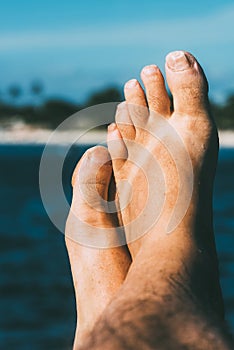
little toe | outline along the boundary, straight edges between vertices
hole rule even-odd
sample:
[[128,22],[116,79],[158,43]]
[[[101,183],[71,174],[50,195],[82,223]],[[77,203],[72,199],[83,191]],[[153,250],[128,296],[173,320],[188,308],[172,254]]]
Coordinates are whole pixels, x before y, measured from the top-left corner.
[[144,67],[141,73],[141,77],[143,82],[145,86],[148,105],[151,113],[151,111],[158,113],[163,116],[166,117],[170,116],[170,100],[168,94],[166,90],[164,79],[162,73],[156,65],[150,65],[145,67]]
[[206,78],[202,69],[199,64],[193,56],[189,53],[182,51],[176,51],[167,55],[166,60],[166,73],[168,85],[173,96],[174,107],[174,111],[179,114],[188,115],[192,116],[200,114],[207,114],[208,104],[208,84]]

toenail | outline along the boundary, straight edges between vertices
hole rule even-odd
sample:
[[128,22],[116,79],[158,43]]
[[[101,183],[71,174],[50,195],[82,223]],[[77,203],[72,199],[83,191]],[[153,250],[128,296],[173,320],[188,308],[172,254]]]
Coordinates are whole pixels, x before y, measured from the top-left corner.
[[158,69],[159,68],[155,65],[151,65],[144,67],[142,71],[145,75],[149,76],[153,74],[157,73]]
[[115,123],[111,123],[108,127],[108,131],[114,131],[116,128],[116,124]]
[[132,79],[130,80],[125,84],[125,88],[129,89],[132,88],[136,87],[138,83],[139,82],[135,79]]
[[182,71],[190,68],[191,67],[193,62],[192,63],[191,59],[185,52],[181,51],[176,51],[174,52],[169,54],[166,59],[167,64],[170,69],[177,71]]

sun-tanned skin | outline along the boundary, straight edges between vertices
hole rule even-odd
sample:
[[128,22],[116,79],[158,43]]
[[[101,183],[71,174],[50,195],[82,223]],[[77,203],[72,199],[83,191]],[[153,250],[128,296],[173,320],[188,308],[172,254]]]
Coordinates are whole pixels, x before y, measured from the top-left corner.
[[[218,266],[214,241],[212,211],[212,193],[218,149],[217,131],[209,110],[207,81],[200,66],[191,54],[179,51],[169,54],[166,59],[166,70],[167,82],[173,96],[174,108],[171,112],[170,102],[160,70],[154,65],[145,67],[141,75],[145,88],[145,94],[137,80],[131,80],[125,86],[125,102],[117,109],[116,124],[111,125],[108,132],[108,148],[111,156],[120,209],[132,262],[130,261],[127,251],[116,248],[117,262],[117,281],[108,298],[108,302],[96,313],[96,306],[100,304],[100,290],[94,282],[90,293],[91,303],[87,306],[86,297],[79,281],[84,281],[85,288],[89,285],[91,272],[95,267],[95,280],[103,279],[103,288],[115,277],[110,275],[112,259],[105,269],[106,275],[99,272],[95,265],[100,266],[103,262],[96,260],[95,250],[80,246],[68,240],[68,249],[72,266],[79,311],[79,298],[83,316],[93,308],[95,315],[92,323],[87,317],[86,329],[80,343],[74,346],[78,349],[167,349],[199,349],[203,350],[232,349],[231,342],[225,330],[223,304],[219,283]],[[92,217],[91,208],[87,208],[77,199],[77,210],[86,213],[86,220]],[[110,170],[106,177],[105,187],[109,188]],[[149,210],[141,216],[148,202],[150,203]],[[86,258],[86,251],[92,258],[92,265]],[[78,258],[81,262],[83,269],[77,269]],[[103,215],[101,222],[111,222]],[[74,188],[74,196],[80,197],[78,191]],[[126,184],[126,180],[131,184],[131,192]],[[189,202],[184,212],[184,200]],[[88,268],[84,278],[82,270]],[[170,223],[174,214],[176,219]],[[177,200],[181,195],[183,200]],[[134,222],[140,216],[140,221]]]

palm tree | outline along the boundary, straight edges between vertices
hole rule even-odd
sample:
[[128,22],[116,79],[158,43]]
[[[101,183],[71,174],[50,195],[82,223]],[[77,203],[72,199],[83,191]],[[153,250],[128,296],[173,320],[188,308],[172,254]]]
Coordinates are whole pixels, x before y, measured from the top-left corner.
[[38,81],[33,81],[31,84],[30,89],[31,93],[35,98],[35,99],[38,103],[40,99],[43,91],[44,89],[42,82]]
[[12,100],[12,102],[17,100],[22,94],[22,88],[17,84],[13,84],[15,85],[11,85],[8,90],[8,92]]

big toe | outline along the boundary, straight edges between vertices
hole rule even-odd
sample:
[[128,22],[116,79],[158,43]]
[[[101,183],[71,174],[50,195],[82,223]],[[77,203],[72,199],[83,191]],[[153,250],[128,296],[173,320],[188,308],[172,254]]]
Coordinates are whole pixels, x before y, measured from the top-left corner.
[[79,202],[77,203],[85,202],[91,207],[95,208],[101,204],[102,200],[107,201],[108,199],[108,191],[111,177],[112,173],[112,165],[109,153],[105,147],[101,146],[96,146],[87,150],[77,165],[74,171],[72,179],[73,193],[73,202]]
[[182,51],[176,51],[167,55],[166,60],[166,73],[168,85],[173,96],[174,107],[174,111],[178,113],[190,115],[196,115],[208,112],[207,111],[208,105],[208,84],[205,76],[203,71],[201,67],[197,61],[190,53]]
[[66,238],[69,238],[83,245],[97,247],[109,246],[109,243],[115,245],[115,241],[116,237],[113,237],[113,242],[108,240],[111,239],[112,231],[108,237],[109,232],[101,228],[106,228],[113,227],[113,218],[109,215],[108,204],[108,192],[112,171],[112,167],[109,154],[106,148],[101,146],[97,146],[87,150],[77,165],[73,174],[72,182],[73,190],[73,194],[71,206],[66,225]]

